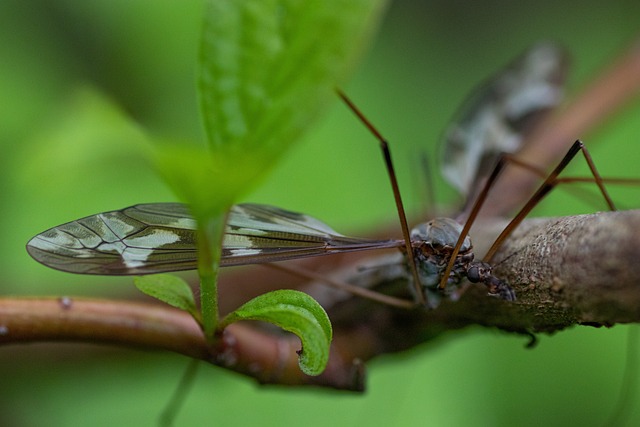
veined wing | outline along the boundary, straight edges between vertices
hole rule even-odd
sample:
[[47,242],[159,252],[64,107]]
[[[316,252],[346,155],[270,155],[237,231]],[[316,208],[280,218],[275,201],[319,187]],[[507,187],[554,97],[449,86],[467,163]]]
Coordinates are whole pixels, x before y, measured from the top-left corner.
[[520,149],[527,135],[546,113],[555,107],[562,100],[564,83],[567,69],[567,54],[559,46],[547,42],[534,45],[511,63],[475,90],[465,102],[445,134],[443,140],[443,161],[442,172],[447,181],[464,195],[473,197],[474,186],[478,185],[483,177],[488,174],[501,152],[513,153]]
[[[52,228],[32,238],[27,244],[27,251],[35,260],[51,268],[79,274],[116,275],[133,275],[197,269],[196,224],[185,205],[177,203],[138,204],[124,209],[90,216]],[[266,205],[250,204],[241,204],[231,207],[223,243],[222,266],[228,266],[255,263],[263,263],[342,252],[403,246],[403,242],[396,240],[373,240],[347,237],[336,232],[324,223],[310,216]]]

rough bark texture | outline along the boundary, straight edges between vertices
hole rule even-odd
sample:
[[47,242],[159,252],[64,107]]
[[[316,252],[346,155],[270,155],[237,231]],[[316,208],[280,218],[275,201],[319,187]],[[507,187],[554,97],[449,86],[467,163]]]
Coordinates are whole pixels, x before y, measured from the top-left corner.
[[520,307],[525,308],[528,315],[534,318],[544,315],[545,320],[534,320],[533,327],[537,330],[552,331],[554,320],[560,326],[568,321],[575,323],[599,323],[604,325],[640,321],[640,267],[638,263],[640,236],[640,211],[611,212],[560,218],[531,220],[517,230],[496,256],[495,272],[512,285],[518,293]]

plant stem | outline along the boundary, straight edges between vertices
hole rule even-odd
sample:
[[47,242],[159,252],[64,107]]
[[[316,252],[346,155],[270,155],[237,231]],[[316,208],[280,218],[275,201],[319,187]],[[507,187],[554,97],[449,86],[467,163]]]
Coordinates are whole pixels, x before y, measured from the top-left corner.
[[226,212],[214,217],[203,219],[198,221],[197,235],[198,251],[198,271],[200,278],[201,310],[203,327],[205,336],[208,343],[213,343],[218,322],[218,298],[217,281],[220,264],[222,242],[226,220]]

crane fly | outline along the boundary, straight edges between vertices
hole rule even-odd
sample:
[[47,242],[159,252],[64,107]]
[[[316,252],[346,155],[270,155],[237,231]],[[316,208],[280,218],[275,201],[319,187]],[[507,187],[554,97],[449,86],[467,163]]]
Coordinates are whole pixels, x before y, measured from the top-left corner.
[[[139,204],[123,209],[90,216],[55,227],[32,238],[27,245],[28,252],[37,261],[54,269],[77,274],[112,275],[138,275],[197,269],[197,257],[195,237],[196,222],[189,214],[187,205],[176,203]],[[252,204],[240,204],[232,207],[229,214],[223,244],[221,266],[228,266],[271,262],[336,253],[386,248],[402,248],[406,243],[401,239],[380,240],[348,237],[338,233],[322,222],[310,216],[266,205]],[[414,243],[417,236],[430,235],[429,249],[446,247],[450,235],[458,236],[462,226],[453,220],[442,218],[416,227],[412,233]],[[433,264],[424,264],[421,283],[437,284]],[[471,242],[467,237],[460,257],[462,262],[470,263]]]
[[[405,253],[407,272],[416,302],[428,304],[428,292],[459,284],[464,278],[485,284],[491,294],[506,300],[515,300],[515,294],[509,286],[491,273],[491,267],[487,262],[475,261],[468,232],[475,214],[471,214],[464,226],[452,218],[436,218],[409,230],[404,212],[387,142],[345,95],[340,92],[340,96],[380,142],[390,177],[404,238],[384,240],[348,237],[337,232],[323,222],[310,216],[266,205],[252,204],[237,204],[230,209],[223,242],[221,265],[226,266],[272,262],[338,253],[387,248],[399,248]],[[137,275],[197,269],[196,226],[187,206],[178,203],[143,204],[90,216],[52,228],[32,238],[27,244],[27,251],[37,261],[52,268],[71,273],[106,275]],[[496,152],[517,149],[524,120],[559,103],[565,54],[552,45],[542,44],[533,47],[499,73],[476,93],[458,124],[450,129],[446,146],[444,172],[456,187],[472,196],[471,183],[486,171],[486,157],[496,158]],[[475,200],[474,211],[479,210],[493,181],[497,178],[504,165],[501,160],[491,174],[483,190]],[[464,176],[453,174],[453,169],[464,170]]]

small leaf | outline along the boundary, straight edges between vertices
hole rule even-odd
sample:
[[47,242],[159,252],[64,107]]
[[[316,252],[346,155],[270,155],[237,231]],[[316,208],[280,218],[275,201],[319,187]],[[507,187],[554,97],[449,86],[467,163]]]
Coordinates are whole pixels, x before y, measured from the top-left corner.
[[328,316],[322,307],[312,298],[303,292],[292,290],[278,290],[256,297],[228,315],[221,324],[221,328],[240,320],[257,320],[272,323],[298,336],[302,343],[302,350],[299,354],[299,364],[302,371],[308,375],[319,375],[325,369],[329,356],[329,349],[332,337],[332,329]]
[[199,315],[191,288],[184,280],[177,276],[168,274],[159,274],[157,275],[139,276],[134,278],[135,286],[142,292],[174,307],[187,311],[199,322]]

